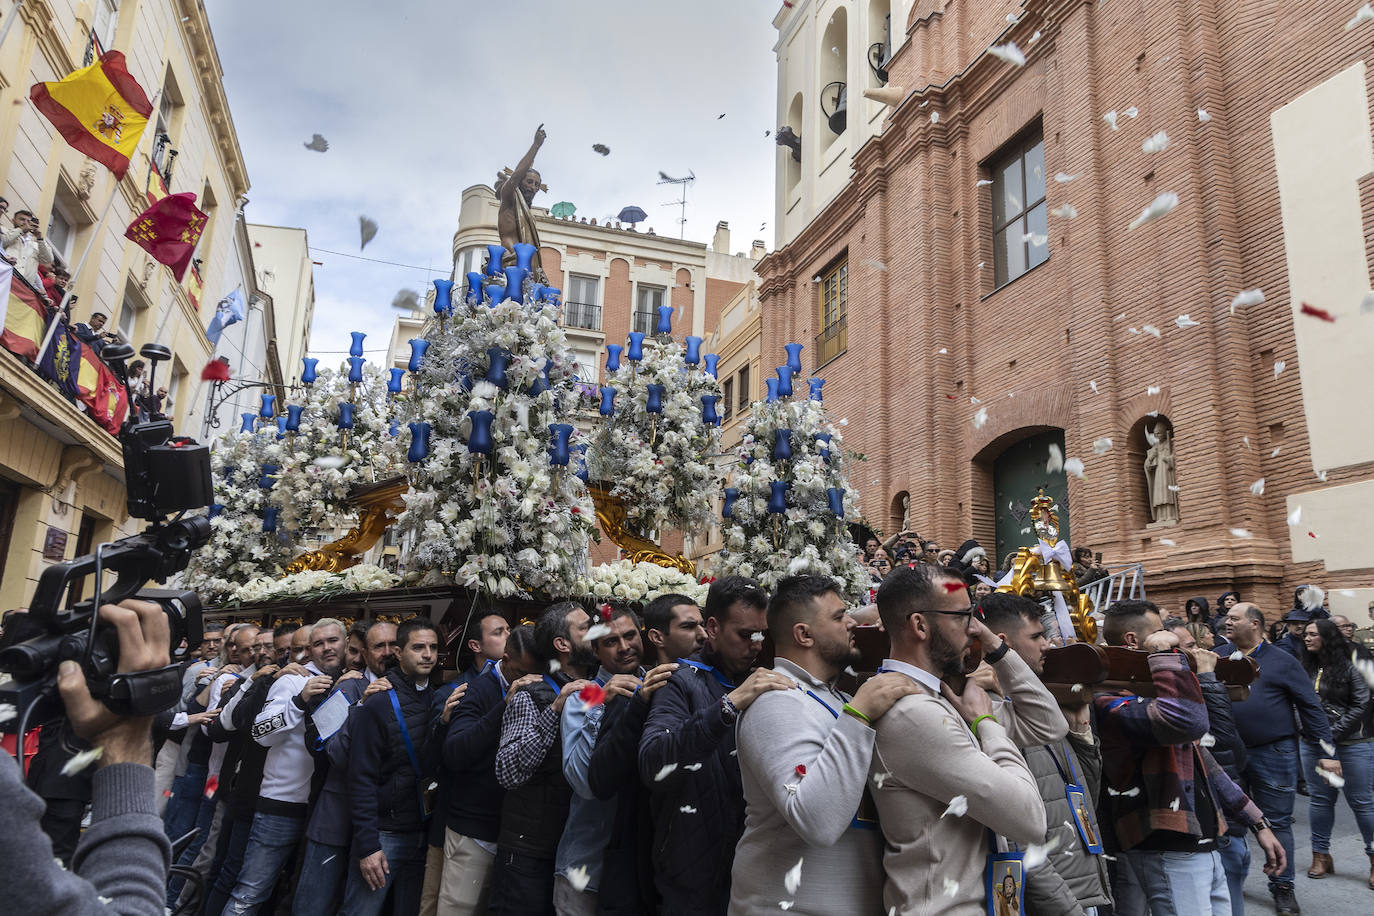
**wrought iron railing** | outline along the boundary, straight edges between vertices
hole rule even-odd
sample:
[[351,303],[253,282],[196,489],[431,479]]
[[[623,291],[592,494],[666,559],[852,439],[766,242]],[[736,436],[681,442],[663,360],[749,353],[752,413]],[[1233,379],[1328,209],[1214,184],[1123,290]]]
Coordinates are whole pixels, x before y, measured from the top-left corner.
[[646,334],[647,335],[652,334],[657,324],[656,314],[652,311],[647,311],[637,310],[633,313],[632,324],[632,331]]
[[564,301],[563,324],[568,327],[595,330],[601,330],[601,307],[593,304]]

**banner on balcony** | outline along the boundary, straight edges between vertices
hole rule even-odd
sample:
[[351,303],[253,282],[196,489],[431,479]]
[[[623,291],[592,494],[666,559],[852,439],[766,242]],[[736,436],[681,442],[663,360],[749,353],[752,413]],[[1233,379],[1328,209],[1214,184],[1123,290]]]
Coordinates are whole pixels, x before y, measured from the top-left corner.
[[150,254],[155,260],[170,267],[177,282],[182,282],[206,223],[207,215],[195,206],[196,195],[190,191],[163,197],[150,206],[128,226],[125,235]]
[[37,363],[39,374],[57,384],[64,396],[74,400],[77,396],[77,375],[81,360],[81,353],[85,348],[69,330],[66,321],[59,316],[57,320],[59,325],[53,336],[52,342]]
[[128,409],[127,394],[112,372],[88,347],[82,347],[79,354],[80,365],[77,373],[76,386],[77,396],[87,408],[92,418],[112,434],[117,434]]
[[128,72],[123,53],[109,50],[90,66],[75,71],[60,81],[36,83],[30,90],[30,97],[34,104],[54,125],[71,146],[109,168],[117,179],[123,179],[153,109],[143,89]]
[[150,163],[145,193],[147,201],[150,206],[169,195],[169,191],[160,173],[154,164]]
[[30,361],[36,360],[39,345],[46,330],[46,310],[39,300],[36,292],[21,278],[15,277],[12,265],[0,260],[0,304],[0,317],[4,331],[0,333],[0,346]]

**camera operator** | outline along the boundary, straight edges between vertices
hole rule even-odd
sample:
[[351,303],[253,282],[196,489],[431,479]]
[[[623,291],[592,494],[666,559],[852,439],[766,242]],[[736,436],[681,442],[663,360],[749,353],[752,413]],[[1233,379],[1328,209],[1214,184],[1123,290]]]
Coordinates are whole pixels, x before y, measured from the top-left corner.
[[[62,661],[57,684],[73,733],[101,752],[94,764],[91,824],[76,847],[71,873],[54,860],[51,844],[40,828],[42,800],[22,786],[18,766],[11,760],[0,760],[0,858],[9,876],[5,911],[13,916],[28,914],[135,914],[162,913],[171,849],[155,811],[150,718],[120,718],[92,697],[84,675],[77,662]],[[170,633],[167,617],[157,604],[133,599],[99,608],[100,619],[113,627],[118,639],[120,673],[155,669],[168,665]]]

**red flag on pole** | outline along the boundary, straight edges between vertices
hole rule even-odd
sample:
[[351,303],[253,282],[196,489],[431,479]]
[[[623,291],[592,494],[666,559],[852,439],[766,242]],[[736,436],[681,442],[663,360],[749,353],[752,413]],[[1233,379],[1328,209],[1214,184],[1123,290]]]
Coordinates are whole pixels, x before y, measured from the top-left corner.
[[198,241],[205,227],[207,216],[195,206],[196,195],[191,191],[167,196],[155,202],[132,222],[126,231],[126,237],[136,243],[161,263],[171,267],[177,282],[182,281]]

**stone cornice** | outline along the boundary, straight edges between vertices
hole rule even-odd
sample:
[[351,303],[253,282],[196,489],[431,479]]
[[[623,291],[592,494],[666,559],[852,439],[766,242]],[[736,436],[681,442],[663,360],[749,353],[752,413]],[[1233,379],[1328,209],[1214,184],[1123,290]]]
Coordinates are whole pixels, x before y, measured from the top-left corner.
[[180,27],[187,38],[192,50],[191,64],[196,72],[206,110],[207,126],[212,135],[225,172],[231,195],[234,200],[246,193],[250,185],[245,164],[223,84],[223,72],[205,9],[200,0],[177,0]]
[[47,0],[26,0],[19,8],[19,15],[22,21],[35,36],[39,50],[59,79],[77,68],[65,43],[55,29],[55,15]]

